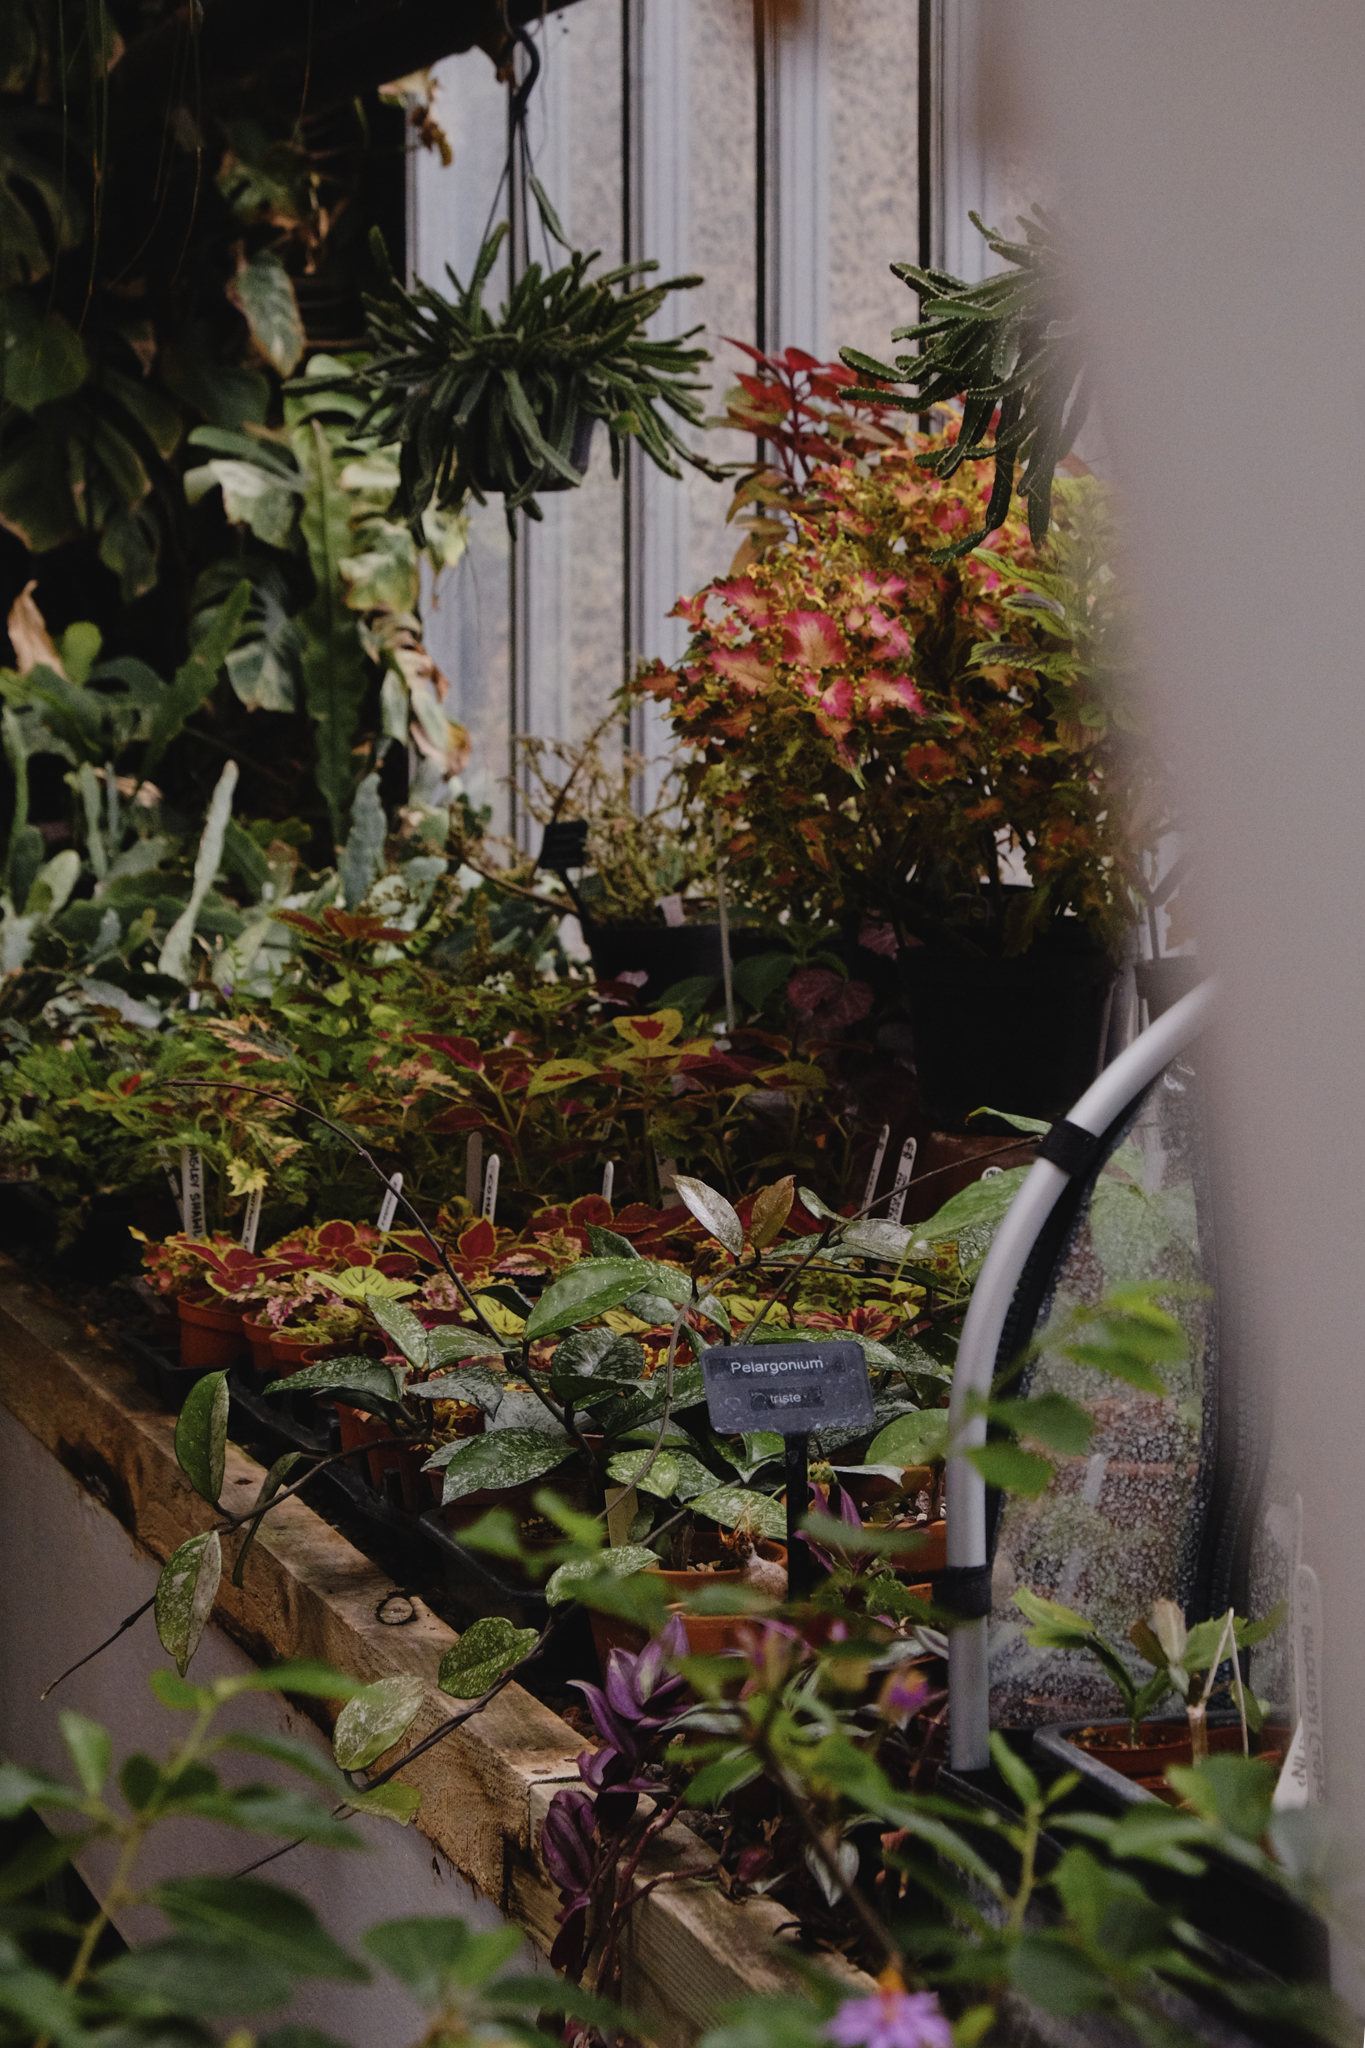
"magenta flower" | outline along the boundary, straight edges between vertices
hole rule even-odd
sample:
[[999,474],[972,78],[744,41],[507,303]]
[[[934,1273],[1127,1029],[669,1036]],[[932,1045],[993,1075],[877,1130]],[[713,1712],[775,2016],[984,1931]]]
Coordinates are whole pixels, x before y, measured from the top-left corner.
[[823,2030],[826,2038],[841,2048],[952,2048],[952,2028],[933,1993],[886,1988],[873,1997],[846,2000]]

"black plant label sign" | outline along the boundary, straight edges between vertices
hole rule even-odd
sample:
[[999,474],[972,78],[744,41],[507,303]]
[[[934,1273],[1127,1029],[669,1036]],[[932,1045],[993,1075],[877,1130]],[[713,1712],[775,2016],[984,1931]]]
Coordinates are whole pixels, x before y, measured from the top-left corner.
[[729,1434],[767,1430],[787,1436],[802,1436],[836,1426],[873,1427],[875,1415],[866,1362],[861,1346],[848,1340],[821,1344],[797,1341],[750,1346],[723,1346],[706,1350],[701,1360],[710,1420],[719,1432]]

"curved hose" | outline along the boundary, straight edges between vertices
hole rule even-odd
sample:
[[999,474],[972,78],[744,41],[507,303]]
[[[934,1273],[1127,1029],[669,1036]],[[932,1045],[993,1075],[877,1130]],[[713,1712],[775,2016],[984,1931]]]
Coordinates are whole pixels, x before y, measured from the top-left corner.
[[[1071,1167],[1042,1156],[1032,1166],[1002,1222],[983,1265],[962,1330],[949,1408],[950,1440],[955,1449],[947,1464],[947,1562],[950,1573],[984,1569],[987,1564],[986,1481],[963,1453],[986,1442],[986,1419],[965,1414],[970,1396],[988,1396],[1004,1325],[1017,1285],[1035,1241],[1081,1160]],[[1217,996],[1216,982],[1206,979],[1143,1032],[1104,1070],[1062,1122],[1076,1132],[1098,1138],[1122,1112],[1203,1029]],[[987,1621],[984,1615],[953,1626],[949,1641],[950,1759],[953,1770],[980,1770],[989,1765],[989,1687]]]

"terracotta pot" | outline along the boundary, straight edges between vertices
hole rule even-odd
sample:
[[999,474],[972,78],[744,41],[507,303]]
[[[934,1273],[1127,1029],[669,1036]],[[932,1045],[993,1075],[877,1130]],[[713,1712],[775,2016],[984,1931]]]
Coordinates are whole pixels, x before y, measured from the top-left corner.
[[392,1432],[382,1420],[338,1401],[335,1405],[343,1450],[361,1449],[368,1444],[384,1444],[386,1448],[369,1451],[366,1461],[372,1484],[379,1493],[386,1493],[386,1474],[398,1472],[403,1506],[416,1513],[422,1504],[422,1467],[430,1453],[428,1445],[390,1446],[389,1442]]
[[[748,1618],[742,1615],[683,1615],[689,1654],[708,1655],[739,1646],[736,1630]],[[595,1646],[603,1669],[609,1650],[618,1647],[637,1654],[648,1642],[648,1631],[630,1620],[593,1611],[590,1618]],[[713,1587],[736,1588],[744,1582],[741,1569],[704,1571],[651,1568],[644,1576],[661,1578],[671,1595],[685,1597]],[[694,1538],[694,1553],[703,1564],[722,1554],[719,1535],[704,1535]],[[787,1565],[786,1546],[763,1538],[756,1546],[759,1555],[769,1562]]]
[[180,1324],[180,1361],[182,1368],[220,1370],[232,1366],[243,1347],[243,1319],[240,1314],[210,1302],[182,1296],[177,1304]]
[[270,1351],[274,1366],[283,1377],[291,1376],[307,1366],[337,1357],[357,1355],[371,1357],[383,1356],[382,1347],[366,1339],[345,1340],[323,1343],[291,1333],[287,1328],[271,1330]]
[[[946,1521],[941,1520],[922,1526],[916,1531],[922,1539],[913,1550],[907,1550],[895,1565],[896,1575],[903,1580],[918,1580],[928,1575],[940,1573],[946,1568]],[[897,1525],[889,1523],[888,1528],[894,1529]]]
[[[907,1526],[921,1539],[913,1550],[907,1550],[902,1559],[892,1562],[897,1577],[919,1579],[928,1574],[938,1574],[946,1568],[946,1523],[943,1519],[927,1524],[903,1524],[894,1520],[874,1524],[879,1535],[898,1531]],[[820,1490],[825,1502],[824,1511],[828,1513],[827,1489],[821,1486]],[[785,1504],[785,1493],[778,1497]]]
[[[725,1554],[719,1534],[699,1534],[694,1537],[691,1553],[697,1564],[681,1570],[659,1567],[651,1568],[651,1575],[660,1577],[672,1596],[679,1597],[710,1587],[735,1587],[742,1583],[743,1574],[741,1568],[698,1570],[695,1565],[711,1566]],[[754,1547],[765,1561],[786,1565],[786,1546],[763,1538]]]
[[[1138,1744],[1131,1744],[1127,1724],[1096,1725],[1068,1732],[1068,1741],[1084,1753],[1170,1804],[1178,1803],[1177,1795],[1164,1783],[1165,1772],[1172,1766],[1189,1766],[1192,1762],[1192,1748],[1186,1725],[1179,1722],[1147,1722],[1140,1727]],[[1210,1753],[1241,1753],[1241,1726],[1227,1724],[1207,1728]],[[1269,1728],[1263,1731],[1258,1756],[1278,1769],[1282,1763],[1289,1731]]]

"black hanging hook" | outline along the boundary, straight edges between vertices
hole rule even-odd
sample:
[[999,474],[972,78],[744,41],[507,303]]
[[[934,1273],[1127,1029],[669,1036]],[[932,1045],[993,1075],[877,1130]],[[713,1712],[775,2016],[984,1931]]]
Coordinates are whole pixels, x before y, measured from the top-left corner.
[[541,67],[541,59],[537,48],[523,26],[517,26],[512,32],[513,42],[520,45],[526,53],[529,66],[527,74],[513,96],[510,109],[510,124],[513,134],[523,122],[530,95],[538,78]]

